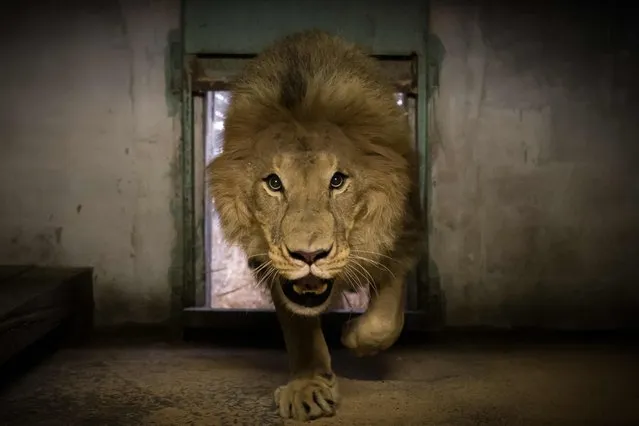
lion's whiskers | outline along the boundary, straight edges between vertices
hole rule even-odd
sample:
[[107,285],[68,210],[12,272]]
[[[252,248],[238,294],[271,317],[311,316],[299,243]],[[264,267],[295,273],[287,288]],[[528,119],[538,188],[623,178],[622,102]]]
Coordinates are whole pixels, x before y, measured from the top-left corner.
[[270,261],[265,262],[257,267],[254,271],[253,269],[253,273],[256,277],[262,271],[266,268],[271,266],[272,265],[272,261],[268,260]]
[[268,253],[264,252],[265,253],[260,253],[254,254],[250,256],[247,256],[247,260],[248,260],[255,257],[264,256],[268,256]]
[[[361,265],[356,262],[358,261],[352,260],[346,266],[344,270],[352,274],[356,277],[359,284],[355,287],[359,290],[362,290],[369,293],[371,288],[376,295],[378,292],[374,280],[371,274]],[[363,278],[367,286],[362,284],[358,277]],[[354,267],[357,266],[357,268]]]
[[393,278],[396,278],[394,273],[387,267],[381,263],[368,258],[362,256],[352,255],[351,255],[353,258],[367,262],[374,266],[379,270],[388,272]]
[[375,256],[378,256],[393,262],[399,263],[400,262],[387,255],[378,252],[362,250],[354,249],[351,248],[351,252],[354,253],[358,253],[367,254]]
[[[370,286],[370,282],[366,276],[362,275],[360,271],[359,271],[351,265],[347,265],[346,269],[350,272],[349,273],[353,279],[354,285],[357,291],[362,290],[366,290],[368,284]],[[364,282],[360,279],[363,278]]]
[[[375,286],[366,277],[362,277],[367,280],[368,288],[361,282],[359,277],[361,274],[350,265],[347,263],[342,271],[343,277],[348,283],[354,289],[356,293],[361,295],[363,292],[368,298],[369,294],[369,288]],[[350,318],[350,314],[354,313],[354,308],[347,296],[345,292],[341,294],[348,305],[349,309],[349,320]]]
[[353,288],[359,289],[364,288],[364,283],[363,285],[357,273],[357,271],[353,270],[352,266],[347,264],[344,268],[343,271],[346,277],[348,277],[350,283]]
[[272,266],[272,262],[269,260],[261,265],[253,271],[254,276],[259,279],[254,283],[254,288],[260,288],[265,282],[269,282],[268,288],[270,289],[272,286],[272,278],[278,271]]
[[271,290],[276,280],[278,272],[276,268],[272,268],[266,276],[265,281],[268,281],[268,289]]
[[369,272],[367,268],[362,265],[358,262],[356,257],[352,256],[349,260],[349,264],[350,264],[352,269],[357,272],[361,276],[362,276],[371,287],[375,287],[375,280],[371,273]]
[[374,278],[370,272],[362,265],[354,259],[351,259],[352,264],[358,267],[360,271],[362,271],[365,275],[366,273],[367,280],[370,284],[374,284]]

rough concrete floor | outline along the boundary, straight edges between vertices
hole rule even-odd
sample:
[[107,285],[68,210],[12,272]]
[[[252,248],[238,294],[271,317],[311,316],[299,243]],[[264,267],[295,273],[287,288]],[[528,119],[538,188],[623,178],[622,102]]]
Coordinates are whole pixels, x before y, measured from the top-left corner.
[[[612,346],[511,346],[442,345],[431,347],[405,349],[397,348],[378,358],[361,360],[339,351],[334,356],[335,369],[341,376],[342,406],[336,418],[312,422],[317,425],[428,425],[432,426],[499,425],[509,426],[526,425],[591,426],[639,425],[639,358],[636,351]],[[166,344],[104,346],[60,350],[3,389],[0,395],[0,425],[270,425],[295,423],[281,421],[274,413],[271,394],[274,388],[286,380],[286,359],[283,352],[275,350],[226,349],[198,346],[173,346]]]

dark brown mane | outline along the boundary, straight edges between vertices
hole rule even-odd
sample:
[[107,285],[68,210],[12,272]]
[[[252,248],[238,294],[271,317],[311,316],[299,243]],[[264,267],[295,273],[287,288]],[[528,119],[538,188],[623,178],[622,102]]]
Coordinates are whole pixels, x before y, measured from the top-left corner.
[[355,45],[324,32],[314,30],[293,35],[263,52],[248,65],[234,83],[232,104],[228,110],[225,126],[225,141],[230,149],[260,131],[277,122],[327,121],[340,127],[344,133],[357,139],[364,138],[373,143],[384,145],[402,155],[406,152],[407,121],[402,119],[403,111],[393,100],[393,87],[382,73],[376,61]]

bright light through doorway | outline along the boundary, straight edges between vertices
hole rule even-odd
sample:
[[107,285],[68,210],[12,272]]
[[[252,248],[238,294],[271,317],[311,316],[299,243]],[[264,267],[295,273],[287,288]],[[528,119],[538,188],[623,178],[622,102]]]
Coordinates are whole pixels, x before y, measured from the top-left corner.
[[[258,286],[247,265],[246,257],[239,248],[231,246],[224,240],[220,226],[218,216],[211,202],[207,200],[206,228],[207,248],[206,252],[209,265],[209,270],[207,276],[207,287],[210,297],[211,308],[224,309],[273,309],[270,297],[264,289]],[[230,100],[230,93],[226,91],[207,92],[206,102],[205,139],[206,164],[211,161],[222,152],[222,136],[226,111]],[[345,295],[334,310],[361,311],[365,310],[368,302],[368,293],[354,293]],[[403,94],[397,94],[398,105],[404,105],[405,100]]]

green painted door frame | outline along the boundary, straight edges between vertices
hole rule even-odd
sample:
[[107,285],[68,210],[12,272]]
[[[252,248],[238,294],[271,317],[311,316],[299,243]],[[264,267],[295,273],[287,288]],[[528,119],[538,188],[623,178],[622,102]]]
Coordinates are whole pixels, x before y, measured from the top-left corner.
[[[293,32],[311,28],[318,28],[337,34],[368,48],[374,56],[415,57],[417,67],[417,131],[418,149],[421,160],[419,174],[421,208],[424,222],[428,221],[430,163],[428,145],[428,35],[428,0],[378,0],[374,2],[362,0],[339,1],[331,0],[183,0],[182,21],[182,125],[183,219],[182,239],[183,259],[183,308],[197,307],[196,288],[204,284],[202,274],[196,270],[196,259],[200,254],[196,249],[197,222],[195,212],[194,168],[194,98],[191,65],[195,56],[248,56],[256,54],[275,39]],[[420,285],[428,287],[428,261],[421,265],[418,280]],[[425,254],[428,254],[428,239],[425,235]]]

